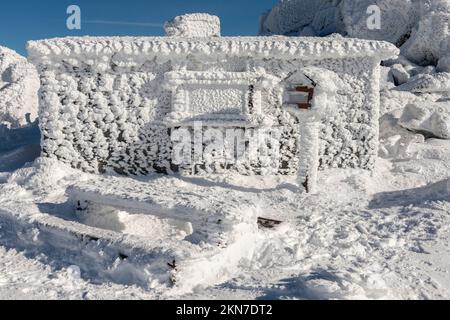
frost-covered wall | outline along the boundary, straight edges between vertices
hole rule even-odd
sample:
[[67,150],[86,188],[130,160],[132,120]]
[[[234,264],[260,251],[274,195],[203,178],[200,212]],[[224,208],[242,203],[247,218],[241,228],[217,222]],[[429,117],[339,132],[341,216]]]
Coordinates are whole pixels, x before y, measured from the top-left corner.
[[[55,157],[75,167],[91,172],[103,172],[111,170],[126,174],[146,174],[153,171],[166,173],[181,171],[197,174],[230,170],[245,174],[294,174],[297,169],[297,156],[298,120],[283,109],[282,91],[287,77],[307,66],[316,66],[335,72],[342,82],[336,97],[336,110],[325,119],[321,130],[320,155],[320,167],[350,167],[372,169],[377,152],[379,99],[379,75],[378,66],[381,60],[395,56],[398,52],[395,47],[387,43],[362,40],[270,37],[202,38],[161,37],[157,38],[69,38],[29,42],[30,59],[38,68],[41,76],[40,109],[43,155]],[[256,130],[262,128],[268,129],[278,142],[281,150],[279,157],[272,158],[261,155],[256,159],[238,161],[232,164],[208,157],[188,167],[172,162],[172,133],[181,128],[194,131],[188,122],[196,118],[195,114],[181,112],[186,94],[194,100],[191,104],[201,115],[206,104],[211,99],[214,117],[210,119],[201,118],[207,125],[224,132],[231,126],[251,140]],[[228,101],[234,101],[233,106],[240,105],[239,110],[230,110]],[[274,146],[269,141],[264,147],[269,149]]]

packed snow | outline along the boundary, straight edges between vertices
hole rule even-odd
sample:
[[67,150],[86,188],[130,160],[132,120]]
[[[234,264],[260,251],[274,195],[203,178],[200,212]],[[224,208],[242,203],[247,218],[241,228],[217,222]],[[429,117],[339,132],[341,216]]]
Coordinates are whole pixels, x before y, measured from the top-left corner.
[[[0,127],[0,299],[450,299],[450,81],[448,63],[448,30],[449,2],[444,0],[409,1],[381,0],[377,2],[383,10],[392,9],[387,28],[374,33],[364,30],[364,12],[372,1],[322,0],[283,0],[262,18],[261,31],[266,34],[326,36],[337,31],[345,36],[389,41],[400,47],[402,56],[383,62],[380,68],[380,112],[373,116],[379,117],[379,148],[371,170],[347,168],[341,164],[318,172],[316,194],[300,193],[295,175],[275,175],[205,174],[198,177],[169,176],[154,173],[128,179],[112,172],[101,176],[72,168],[68,162],[40,156],[40,135],[35,118],[37,96],[29,93],[34,87],[34,70],[26,76],[19,71],[31,66],[7,48],[0,51],[0,119],[4,125]],[[115,42],[122,57],[114,56],[118,68],[130,68],[127,53],[155,52],[152,48],[138,45],[136,38]],[[215,34],[218,29],[204,30],[190,29],[192,20],[208,21],[208,16],[195,15],[186,20],[175,20],[167,25],[175,37],[186,32]],[[58,62],[59,45],[46,41],[31,44],[32,55],[47,54],[50,64]],[[264,46],[273,56],[289,50],[290,41],[283,47],[270,46],[270,37],[251,44],[264,56]],[[217,38],[213,50],[245,52],[247,39],[234,46]],[[312,55],[317,54],[319,40],[301,38],[295,43]],[[156,47],[187,54],[188,42],[180,39],[176,48],[159,41]],[[103,39],[92,54],[82,59],[95,58],[98,53],[109,55],[107,39]],[[273,228],[258,228],[256,218],[282,221]],[[69,52],[80,48],[76,40],[67,38],[62,46]],[[198,40],[191,45],[207,57],[207,47]],[[339,45],[341,36],[333,35],[325,43]],[[338,50],[342,56],[358,54],[347,47],[346,51]],[[343,144],[349,143],[344,135],[337,137]],[[383,46],[372,50],[379,52],[390,48]],[[16,84],[19,91],[7,91]],[[90,63],[102,68],[101,61]],[[70,69],[80,62],[72,60]],[[101,84],[107,89],[111,82]]]

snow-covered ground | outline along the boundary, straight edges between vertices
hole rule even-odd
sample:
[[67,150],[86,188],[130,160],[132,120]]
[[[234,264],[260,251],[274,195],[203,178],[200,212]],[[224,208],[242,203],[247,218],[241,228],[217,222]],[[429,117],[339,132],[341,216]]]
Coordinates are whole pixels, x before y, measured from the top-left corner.
[[[56,252],[44,247],[36,251],[31,243],[27,246],[8,234],[17,233],[18,239],[30,236],[39,244],[40,231],[35,228],[26,229],[8,221],[5,214],[0,214],[0,254],[0,298],[95,299],[203,298],[332,299],[377,299],[386,298],[403,299],[450,298],[450,275],[448,267],[449,239],[450,182],[444,179],[450,174],[447,160],[450,156],[450,149],[445,147],[437,159],[412,159],[397,161],[379,160],[375,173],[335,169],[321,174],[320,183],[324,186],[317,195],[298,196],[291,183],[279,177],[273,178],[212,177],[202,180],[182,180],[175,177],[150,177],[149,180],[160,179],[182,190],[187,186],[194,192],[208,190],[204,205],[208,206],[208,199],[219,195],[231,203],[242,197],[257,204],[262,215],[283,220],[283,224],[274,229],[260,230],[257,243],[251,256],[241,260],[231,279],[220,285],[195,287],[192,293],[179,294],[176,289],[162,284],[134,284],[124,282],[123,272],[111,272],[108,278],[91,276],[97,270],[72,265],[65,261],[65,251]],[[52,161],[39,159],[35,164],[10,174],[1,174],[0,201],[3,210],[13,210],[29,217],[31,221],[43,212],[76,221],[76,216],[66,203],[65,186],[90,178],[86,175]],[[142,217],[125,214],[120,221],[123,226],[121,232],[142,235]],[[182,197],[187,195],[174,188],[166,196]],[[150,243],[162,235],[158,233],[144,239]],[[109,265],[110,271],[121,268],[115,261]],[[164,228],[158,228],[159,233],[164,233]],[[113,226],[103,226],[112,231]]]

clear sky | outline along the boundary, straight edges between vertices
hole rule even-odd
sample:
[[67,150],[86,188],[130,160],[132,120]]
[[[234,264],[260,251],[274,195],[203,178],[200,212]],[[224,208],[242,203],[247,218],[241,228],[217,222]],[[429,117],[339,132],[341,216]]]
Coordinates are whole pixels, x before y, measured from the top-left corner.
[[[177,15],[195,12],[204,12],[217,15],[222,19],[222,35],[256,35],[258,30],[258,23],[260,15],[272,7],[278,0],[77,0],[9,0],[0,2],[0,46],[5,46],[13,49],[24,55],[26,54],[25,45],[28,40],[67,36],[94,35],[164,35],[162,24]],[[66,11],[68,6],[74,4],[81,8],[82,18],[82,30],[68,30],[66,26],[67,15]]]

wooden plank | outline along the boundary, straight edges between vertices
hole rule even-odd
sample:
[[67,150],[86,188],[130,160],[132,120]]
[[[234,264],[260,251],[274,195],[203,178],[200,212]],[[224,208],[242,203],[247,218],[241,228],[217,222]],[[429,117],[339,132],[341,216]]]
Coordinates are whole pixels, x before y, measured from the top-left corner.
[[269,219],[261,217],[258,217],[258,226],[262,228],[272,229],[281,224],[283,222],[277,220]]
[[312,108],[311,102],[314,96],[314,88],[305,86],[297,86],[295,89],[295,91],[305,93],[309,94],[308,95],[307,102],[305,103],[299,103],[298,105],[299,109],[306,110],[308,110]]

